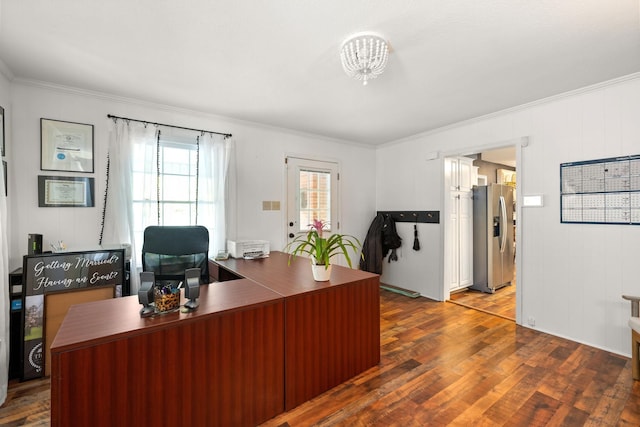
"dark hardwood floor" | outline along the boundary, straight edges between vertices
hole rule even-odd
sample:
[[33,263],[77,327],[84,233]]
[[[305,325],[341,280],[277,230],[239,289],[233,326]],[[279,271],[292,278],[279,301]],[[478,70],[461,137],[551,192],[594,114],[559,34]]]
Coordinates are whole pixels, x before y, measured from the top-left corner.
[[516,315],[516,287],[514,279],[513,284],[498,289],[492,294],[474,290],[467,289],[462,291],[451,294],[450,301],[463,306],[480,310],[515,321]]
[[[513,321],[454,304],[436,302],[423,298],[411,298],[381,290],[381,364],[286,413],[266,422],[263,426],[484,426],[640,426],[640,383],[632,381],[630,360],[624,357],[518,326]],[[49,425],[49,381],[44,379],[11,384],[7,401],[0,409],[0,425]]]
[[7,400],[0,408],[0,426],[46,426],[50,425],[50,382],[48,378],[26,381],[21,383],[13,380],[9,383]]

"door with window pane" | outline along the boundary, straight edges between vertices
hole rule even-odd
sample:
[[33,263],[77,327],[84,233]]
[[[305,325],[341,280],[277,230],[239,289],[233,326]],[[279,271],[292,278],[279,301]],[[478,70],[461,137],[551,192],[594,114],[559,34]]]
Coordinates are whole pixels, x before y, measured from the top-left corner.
[[325,233],[330,233],[338,230],[339,226],[338,215],[338,163],[291,157],[286,157],[287,175],[287,241],[291,241],[298,235],[308,231],[313,220],[321,220],[329,224],[329,230]]

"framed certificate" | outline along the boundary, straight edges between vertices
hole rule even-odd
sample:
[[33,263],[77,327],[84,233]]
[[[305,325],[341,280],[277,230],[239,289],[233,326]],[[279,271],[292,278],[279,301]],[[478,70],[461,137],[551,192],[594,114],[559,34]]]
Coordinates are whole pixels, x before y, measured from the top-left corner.
[[39,207],[94,207],[94,178],[80,177],[46,176],[38,176],[38,191]]
[[94,129],[93,125],[47,119],[41,118],[41,170],[83,172],[94,173]]

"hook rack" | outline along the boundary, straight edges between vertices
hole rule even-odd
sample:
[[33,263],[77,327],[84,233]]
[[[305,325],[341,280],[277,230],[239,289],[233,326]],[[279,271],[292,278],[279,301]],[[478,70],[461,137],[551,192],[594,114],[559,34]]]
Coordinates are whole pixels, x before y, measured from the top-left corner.
[[424,223],[439,223],[440,211],[378,211],[377,214],[382,214],[386,216],[391,215],[395,222]]

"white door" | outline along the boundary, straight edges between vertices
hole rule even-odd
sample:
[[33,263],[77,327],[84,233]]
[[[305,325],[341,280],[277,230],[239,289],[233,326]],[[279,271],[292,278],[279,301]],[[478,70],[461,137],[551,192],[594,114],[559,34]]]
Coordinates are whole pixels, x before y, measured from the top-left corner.
[[445,241],[445,279],[448,287],[451,291],[468,287],[472,285],[473,277],[473,247],[472,234],[473,220],[472,213],[473,209],[472,194],[473,160],[465,157],[445,158],[445,187],[447,204],[446,208]]
[[472,180],[473,174],[473,160],[468,158],[459,158],[458,161],[458,191],[465,192],[471,192],[473,184]]
[[461,191],[459,194],[459,268],[459,287],[467,287],[473,285],[473,246],[472,242],[473,230],[473,194],[471,189],[468,191]]
[[471,191],[474,183],[473,180],[474,172],[473,159],[463,157],[461,158],[445,158],[445,178],[447,181],[447,186],[450,191]]
[[313,220],[321,220],[329,224],[328,234],[339,229],[338,206],[338,188],[339,172],[338,163],[293,157],[287,157],[285,161],[287,172],[287,242],[291,241],[297,236],[308,231]]
[[459,188],[459,163],[457,158],[445,158],[445,173],[446,187],[451,191],[457,191]]
[[447,231],[446,243],[448,247],[447,252],[447,257],[448,285],[449,289],[455,289],[459,287],[460,279],[460,236],[459,213],[459,196],[456,191],[451,191],[448,198]]

